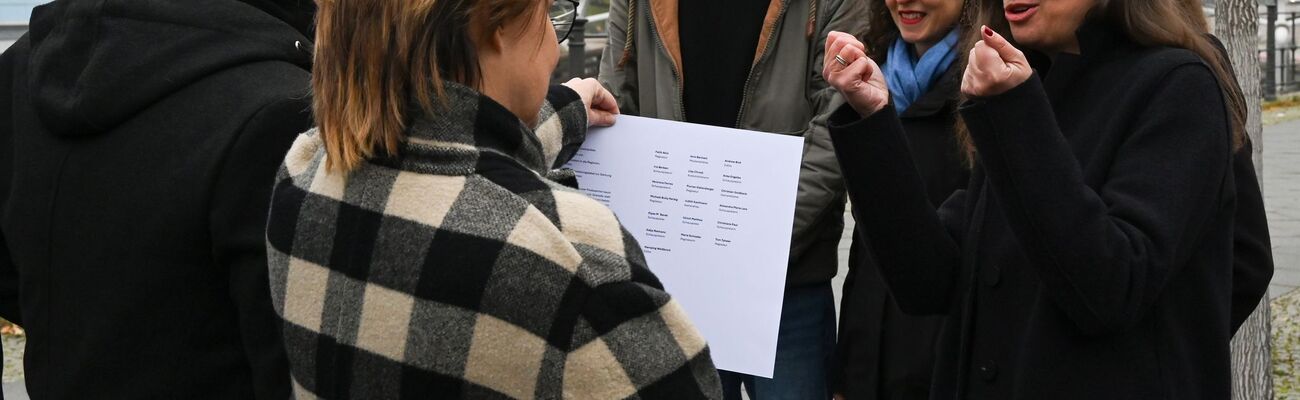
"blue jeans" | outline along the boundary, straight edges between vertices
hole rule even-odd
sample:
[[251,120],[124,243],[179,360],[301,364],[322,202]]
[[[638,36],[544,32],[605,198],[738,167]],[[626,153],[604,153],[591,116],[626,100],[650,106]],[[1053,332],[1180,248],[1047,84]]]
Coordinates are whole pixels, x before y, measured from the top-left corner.
[[769,379],[719,370],[725,398],[729,400],[740,400],[742,384],[751,400],[822,400],[831,398],[826,383],[828,364],[834,347],[836,332],[834,301],[831,283],[825,283],[786,289],[781,318],[773,379]]

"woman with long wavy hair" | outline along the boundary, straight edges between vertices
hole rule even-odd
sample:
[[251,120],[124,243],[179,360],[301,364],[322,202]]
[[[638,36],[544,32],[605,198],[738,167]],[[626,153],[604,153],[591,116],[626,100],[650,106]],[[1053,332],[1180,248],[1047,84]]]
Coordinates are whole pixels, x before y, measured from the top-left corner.
[[1179,0],[980,0],[972,11],[981,29],[968,32],[970,50],[961,88],[966,99],[960,110],[976,161],[971,185],[935,208],[926,199],[892,106],[886,76],[874,62],[860,55],[861,43],[840,34],[827,41],[826,77],[849,101],[831,120],[832,134],[858,217],[874,223],[857,225],[870,242],[886,280],[905,311],[947,315],[931,398],[1077,399],[1223,399],[1231,397],[1229,345],[1234,325],[1234,286],[1233,261],[1237,192],[1232,153],[1244,144],[1245,104],[1224,58],[1200,25],[1185,17]]
[[[934,204],[940,204],[969,181],[969,170],[956,129],[956,114],[962,69],[955,66],[963,53],[959,41],[961,31],[970,29],[962,17],[965,0],[871,0],[867,3],[869,28],[864,39],[868,54],[882,67],[913,159],[926,189],[926,198]],[[901,310],[882,279],[877,265],[863,237],[855,235],[849,257],[849,272],[844,284],[839,333],[830,376],[833,391],[845,399],[928,399],[936,347],[943,321],[940,317],[908,315]],[[868,219],[857,223],[872,223]]]

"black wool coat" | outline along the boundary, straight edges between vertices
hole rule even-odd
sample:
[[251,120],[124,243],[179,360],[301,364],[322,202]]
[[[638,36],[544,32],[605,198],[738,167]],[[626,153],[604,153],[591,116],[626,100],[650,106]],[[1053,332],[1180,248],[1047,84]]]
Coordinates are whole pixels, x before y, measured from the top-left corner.
[[0,57],[0,251],[0,316],[22,325],[28,333],[25,360],[26,386],[33,399],[143,398],[192,399],[283,399],[291,395],[287,362],[281,342],[279,321],[271,304],[264,238],[270,193],[278,166],[295,136],[311,126],[308,97],[310,61],[308,35],[256,7],[236,1],[164,2],[140,0],[57,1],[34,10],[30,32]]
[[1238,201],[1230,128],[1219,84],[1205,62],[1187,50],[1139,46],[1120,32],[1095,22],[1080,30],[1081,55],[1059,55],[1048,70],[1007,93],[967,103],[961,110],[980,155],[970,185],[936,209],[927,202],[921,180],[911,163],[902,128],[890,109],[862,120],[847,108],[832,116],[832,134],[858,219],[874,222],[857,226],[870,243],[886,280],[904,311],[946,315],[931,398],[1060,399],[1225,399],[1230,397],[1229,341],[1234,330],[1235,289],[1259,284],[1233,281],[1234,224]]
[[[832,390],[850,400],[865,399],[902,400],[928,398],[938,340],[943,321],[943,317],[911,315],[904,313],[888,290],[865,238],[855,232],[849,257],[849,271],[844,283],[838,338],[830,374]],[[924,184],[927,199],[933,204],[940,204],[968,183],[970,173],[954,129],[962,70],[954,66],[945,73],[930,91],[923,95],[899,117],[913,161]],[[865,219],[856,223],[872,223]]]
[[[1233,156],[1233,172],[1237,195],[1236,211],[1234,225],[1233,284],[1231,324],[1234,335],[1255,310],[1267,292],[1274,270],[1271,241],[1262,191],[1253,159],[1253,144],[1246,140]],[[1227,51],[1217,37],[1206,34],[1219,51],[1219,57],[1228,65]],[[1235,72],[1230,70],[1236,82]]]

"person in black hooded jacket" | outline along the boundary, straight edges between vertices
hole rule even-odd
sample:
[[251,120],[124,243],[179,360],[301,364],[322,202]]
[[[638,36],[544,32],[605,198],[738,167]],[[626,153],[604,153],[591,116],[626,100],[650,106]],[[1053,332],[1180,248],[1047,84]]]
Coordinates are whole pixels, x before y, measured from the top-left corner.
[[0,57],[0,316],[24,327],[29,335],[24,363],[27,389],[34,399],[139,398],[283,399],[290,396],[290,381],[277,318],[270,300],[264,236],[270,191],[278,165],[296,135],[311,126],[308,95],[313,4],[310,0],[251,1],[217,0],[166,2],[142,0],[60,0],[34,9],[29,32]]

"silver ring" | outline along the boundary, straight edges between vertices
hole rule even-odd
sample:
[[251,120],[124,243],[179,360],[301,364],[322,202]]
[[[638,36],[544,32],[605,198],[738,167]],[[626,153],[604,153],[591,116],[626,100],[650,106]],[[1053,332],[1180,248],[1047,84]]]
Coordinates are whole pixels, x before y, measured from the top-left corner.
[[835,61],[841,65],[847,67],[849,64],[842,56],[838,55],[835,56]]

